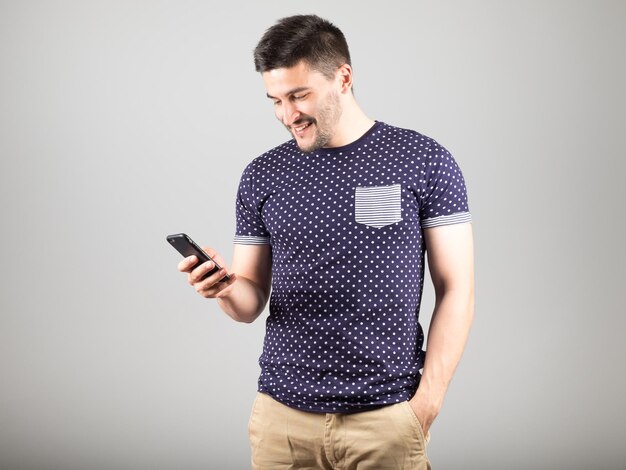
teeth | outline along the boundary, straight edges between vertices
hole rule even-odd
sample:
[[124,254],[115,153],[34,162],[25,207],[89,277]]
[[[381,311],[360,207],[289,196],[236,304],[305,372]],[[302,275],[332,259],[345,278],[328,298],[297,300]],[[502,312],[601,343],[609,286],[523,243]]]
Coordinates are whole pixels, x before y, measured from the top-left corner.
[[304,129],[309,126],[310,123],[308,123],[301,126],[293,128],[298,132],[302,131]]

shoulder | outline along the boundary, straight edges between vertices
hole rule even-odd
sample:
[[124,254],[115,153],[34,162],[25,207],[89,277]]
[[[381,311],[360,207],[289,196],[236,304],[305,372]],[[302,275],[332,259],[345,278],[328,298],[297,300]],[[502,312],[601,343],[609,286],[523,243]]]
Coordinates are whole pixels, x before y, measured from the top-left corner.
[[380,131],[380,137],[391,142],[409,145],[413,148],[426,152],[436,151],[444,148],[440,143],[433,138],[415,130],[406,128],[399,127],[384,123],[383,122]]
[[246,181],[254,186],[259,185],[264,186],[276,182],[280,175],[282,175],[300,153],[299,149],[294,140],[290,140],[267,151],[255,158],[246,165],[241,176],[241,181]]
[[450,152],[446,148],[433,138],[415,130],[411,129],[394,126],[384,123],[382,124],[379,137],[381,144],[399,146],[399,149],[405,154],[414,155],[418,157],[436,158],[442,156],[449,156]]
[[296,154],[300,153],[299,149],[293,139],[292,139],[267,151],[253,159],[248,165],[248,167],[258,170],[265,168],[270,168],[282,162],[291,158]]

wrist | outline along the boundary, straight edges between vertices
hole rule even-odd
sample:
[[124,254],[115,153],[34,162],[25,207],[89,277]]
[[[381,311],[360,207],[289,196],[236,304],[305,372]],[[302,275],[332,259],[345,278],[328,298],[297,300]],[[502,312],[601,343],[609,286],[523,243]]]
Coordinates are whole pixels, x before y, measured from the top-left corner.
[[442,384],[434,384],[423,376],[415,393],[414,398],[428,408],[437,412],[439,411],[443,403],[447,388]]

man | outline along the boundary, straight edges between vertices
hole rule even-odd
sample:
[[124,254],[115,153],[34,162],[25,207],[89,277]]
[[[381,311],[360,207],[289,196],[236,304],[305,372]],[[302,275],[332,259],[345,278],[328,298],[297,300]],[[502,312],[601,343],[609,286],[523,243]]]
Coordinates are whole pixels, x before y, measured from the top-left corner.
[[[243,172],[236,202],[237,224],[230,282],[219,282],[227,269],[200,280],[213,266],[211,261],[192,270],[196,257],[184,259],[178,266],[202,297],[216,298],[221,309],[237,321],[254,322],[270,300],[257,396],[249,423],[253,467],[259,469],[314,468],[412,469],[431,468],[425,451],[431,425],[440,409],[445,393],[462,354],[473,315],[473,256],[471,222],[463,177],[453,157],[434,140],[415,132],[372,120],[359,107],[352,92],[353,76],[348,48],[342,32],[326,20],[312,15],[286,17],[267,30],[254,51],[256,69],[260,72],[277,117],[290,133],[293,139],[256,158]],[[428,335],[428,354],[421,350],[425,338],[418,322],[426,253],[436,293],[436,303]],[[223,259],[208,246],[205,250],[225,267]]]

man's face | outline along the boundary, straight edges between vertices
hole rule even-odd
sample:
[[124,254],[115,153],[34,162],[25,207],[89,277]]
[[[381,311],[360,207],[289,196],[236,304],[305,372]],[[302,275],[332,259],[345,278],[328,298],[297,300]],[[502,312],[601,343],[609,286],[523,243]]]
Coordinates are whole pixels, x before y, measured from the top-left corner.
[[304,152],[312,152],[323,147],[333,147],[333,140],[342,112],[338,83],[336,79],[329,79],[320,72],[312,70],[304,61],[292,67],[271,70],[262,74],[268,96],[274,103],[276,117],[280,120],[295,139],[300,149]]

